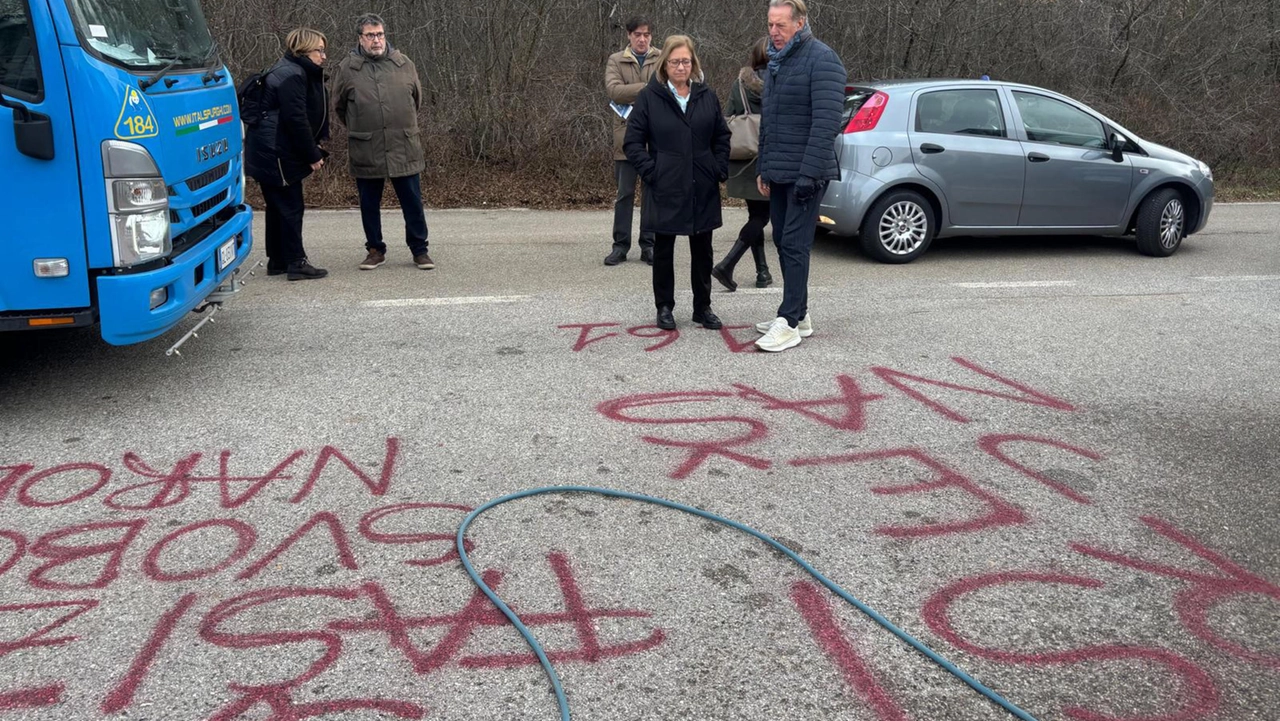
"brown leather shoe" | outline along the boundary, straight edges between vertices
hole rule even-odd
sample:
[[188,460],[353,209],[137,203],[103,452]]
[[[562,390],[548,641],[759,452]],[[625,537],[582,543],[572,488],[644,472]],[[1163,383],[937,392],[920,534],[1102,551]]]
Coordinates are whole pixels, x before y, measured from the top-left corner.
[[429,254],[424,252],[424,253],[414,256],[413,262],[420,269],[427,270],[434,269],[436,266]]
[[364,260],[359,265],[359,270],[370,270],[375,269],[385,262],[385,254],[375,249],[371,249]]

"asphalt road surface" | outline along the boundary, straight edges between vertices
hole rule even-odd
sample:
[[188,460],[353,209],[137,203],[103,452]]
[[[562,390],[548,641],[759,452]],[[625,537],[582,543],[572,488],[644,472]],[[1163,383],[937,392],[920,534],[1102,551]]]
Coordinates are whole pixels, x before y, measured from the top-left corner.
[[[687,246],[677,248],[678,333],[655,329],[648,267],[637,260],[605,268],[610,217],[604,212],[428,211],[435,271],[416,270],[388,212],[389,262],[363,273],[361,226],[356,212],[308,212],[307,251],[329,278],[297,283],[262,273],[175,357],[164,353],[198,318],[153,343],[116,349],[87,330],[0,338],[0,719],[558,719],[547,680],[520,639],[464,576],[450,541],[466,511],[503,494],[550,485],[587,484],[659,496],[720,514],[773,536],[865,602],[1037,719],[1272,721],[1280,707],[1280,205],[1222,205],[1172,259],[1147,259],[1119,239],[943,239],[917,263],[893,267],[868,261],[848,239],[820,235],[815,248],[810,308],[817,332],[784,354],[752,353],[753,323],[774,317],[780,287],[713,294],[724,333],[691,326]],[[575,719],[802,719],[960,721],[1013,718],[840,600],[759,540],[674,510],[576,493],[516,500],[479,518],[469,535],[472,561],[541,638],[565,684]],[[732,209],[714,243],[723,255],[746,213]]]

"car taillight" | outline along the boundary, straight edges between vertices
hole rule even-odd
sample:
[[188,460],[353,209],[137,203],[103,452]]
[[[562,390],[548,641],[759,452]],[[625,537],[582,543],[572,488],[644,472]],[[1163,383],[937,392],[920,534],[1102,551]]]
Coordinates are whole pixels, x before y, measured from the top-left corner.
[[876,126],[883,113],[889,98],[887,94],[881,91],[876,91],[863,104],[851,119],[843,131],[844,134],[873,130]]

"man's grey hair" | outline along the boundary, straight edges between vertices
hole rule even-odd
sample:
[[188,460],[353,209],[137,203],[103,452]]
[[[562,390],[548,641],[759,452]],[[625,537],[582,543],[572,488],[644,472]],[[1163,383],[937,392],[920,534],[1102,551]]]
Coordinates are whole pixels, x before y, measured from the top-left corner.
[[804,0],[770,0],[769,5],[770,8],[776,8],[787,7],[791,8],[793,21],[798,21],[807,18],[807,7]]
[[360,16],[356,22],[356,31],[358,36],[363,34],[365,28],[372,26],[381,26],[385,28],[385,23],[382,17],[373,13],[367,13]]

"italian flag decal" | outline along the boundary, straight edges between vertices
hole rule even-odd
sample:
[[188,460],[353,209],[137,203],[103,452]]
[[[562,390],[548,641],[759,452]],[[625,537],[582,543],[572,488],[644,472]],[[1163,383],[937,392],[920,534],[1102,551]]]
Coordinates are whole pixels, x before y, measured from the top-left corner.
[[176,131],[176,136],[180,137],[203,130],[231,122],[234,116],[224,116],[224,117],[204,122],[197,125],[190,125]]

